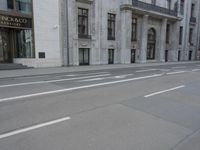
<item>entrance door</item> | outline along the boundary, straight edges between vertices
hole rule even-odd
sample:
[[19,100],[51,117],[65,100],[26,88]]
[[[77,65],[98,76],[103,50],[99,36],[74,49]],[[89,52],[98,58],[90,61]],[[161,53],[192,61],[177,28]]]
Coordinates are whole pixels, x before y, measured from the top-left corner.
[[151,43],[148,43],[147,48],[147,59],[150,60],[154,60],[155,58],[155,44]]
[[9,31],[8,29],[0,28],[0,63],[7,63],[11,62],[11,52],[9,35]]
[[168,62],[168,50],[165,50],[165,62]]
[[108,52],[108,64],[114,64],[114,49],[109,49]]
[[155,52],[156,48],[155,50],[156,46],[156,33],[155,29],[152,28],[148,30],[148,37],[147,52],[147,60],[154,60],[155,58]]
[[178,61],[182,60],[181,59],[181,51],[179,49],[178,54]]
[[132,49],[131,52],[131,63],[135,63],[136,54],[136,50],[134,49]]
[[89,62],[90,57],[89,53],[89,49],[85,48],[80,48],[79,51],[79,65],[89,65],[90,61]]
[[189,61],[193,60],[192,59],[192,51],[189,51]]

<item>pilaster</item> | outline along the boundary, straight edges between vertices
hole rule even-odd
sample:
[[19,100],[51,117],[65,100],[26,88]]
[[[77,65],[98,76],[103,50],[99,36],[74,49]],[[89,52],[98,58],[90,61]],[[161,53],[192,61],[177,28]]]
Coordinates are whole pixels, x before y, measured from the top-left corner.
[[144,15],[142,21],[141,33],[140,46],[140,63],[146,63],[147,57],[147,38],[148,34],[147,36],[148,32],[147,34],[148,30],[148,17],[149,17],[148,15]]

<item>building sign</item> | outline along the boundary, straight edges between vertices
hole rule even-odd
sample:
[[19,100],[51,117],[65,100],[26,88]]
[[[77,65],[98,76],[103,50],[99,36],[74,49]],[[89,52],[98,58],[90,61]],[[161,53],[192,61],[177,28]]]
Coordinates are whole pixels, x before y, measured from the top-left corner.
[[27,18],[14,16],[2,15],[0,13],[0,26],[17,28],[32,28],[32,20],[31,18]]

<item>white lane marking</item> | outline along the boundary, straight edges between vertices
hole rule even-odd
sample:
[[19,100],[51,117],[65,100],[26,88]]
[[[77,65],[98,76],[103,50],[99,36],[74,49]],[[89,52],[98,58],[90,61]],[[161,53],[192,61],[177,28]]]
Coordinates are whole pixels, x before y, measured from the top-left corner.
[[49,75],[39,75],[35,76],[28,76],[16,77],[13,79],[25,79],[38,78],[49,77]]
[[71,74],[69,75],[64,75],[67,77],[72,77],[79,76],[75,74]]
[[138,73],[147,72],[151,71],[155,71],[159,69],[148,69],[146,70],[141,70],[135,71]]
[[160,69],[160,71],[166,72],[170,71],[170,69]]
[[9,137],[23,133],[38,129],[40,128],[49,126],[55,124],[63,122],[71,119],[70,117],[66,117],[64,118],[63,118],[47,122],[40,124],[39,124],[32,126],[26,128],[13,131],[6,133],[0,135],[0,139],[8,138]]
[[194,72],[199,71],[200,71],[200,69],[193,69],[192,71]]
[[172,91],[186,87],[184,86],[186,85],[183,85],[169,89],[157,92],[144,96],[146,98],[150,97],[164,93]]
[[92,81],[97,81],[105,79],[106,78],[92,78],[94,79],[90,79],[79,81],[82,82],[86,82],[89,81],[87,82]]
[[123,75],[115,76],[110,77],[98,78],[89,79],[78,81],[76,82],[85,82],[94,81],[98,81],[106,79],[120,79],[125,78],[129,76],[132,76],[134,74],[127,74]]
[[[74,74],[74,76],[83,76],[86,75],[84,76],[89,75],[94,75],[105,74],[109,74],[109,72],[97,72],[95,73],[91,73],[83,74],[85,73],[81,74]],[[58,75],[53,77],[67,77],[65,76],[69,77],[70,75]],[[72,76],[73,75],[71,75],[71,76]]]
[[45,95],[52,94],[60,93],[64,92],[77,90],[82,89],[88,88],[101,86],[105,85],[109,85],[114,84],[126,82],[139,80],[144,79],[146,79],[158,77],[162,76],[164,74],[155,74],[153,75],[140,77],[127,79],[115,81],[110,82],[106,82],[95,84],[88,85],[84,86],[69,88],[63,89],[52,91],[43,92],[39,93],[32,94],[19,96],[14,97],[4,98],[0,99],[0,102],[2,102],[14,100],[20,99],[33,97]]
[[179,66],[175,67],[171,67],[174,69],[182,69],[187,67],[185,66]]
[[184,73],[187,71],[175,71],[177,72],[173,72],[167,73],[167,75],[171,75]]
[[43,81],[29,82],[16,84],[2,85],[0,85],[0,88],[11,87],[18,86],[31,85],[36,84],[51,83],[65,81],[77,80],[82,79],[86,79],[90,78],[99,77],[109,76],[112,74],[99,74],[101,75],[87,76],[81,77],[71,78],[63,79],[53,80]]

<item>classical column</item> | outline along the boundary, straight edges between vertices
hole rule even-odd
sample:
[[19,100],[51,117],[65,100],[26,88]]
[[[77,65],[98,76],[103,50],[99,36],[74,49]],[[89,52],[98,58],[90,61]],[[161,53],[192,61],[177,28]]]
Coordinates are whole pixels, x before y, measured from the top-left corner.
[[121,59],[121,63],[124,64],[128,64],[130,63],[130,59],[131,43],[131,29],[132,15],[132,11],[130,10],[122,10],[121,13],[121,41],[120,39],[121,45],[121,53],[120,55]]
[[160,62],[164,62],[165,61],[165,57],[166,43],[166,31],[167,23],[167,19],[163,19],[162,21],[160,37],[160,43],[159,56],[159,60]]
[[141,33],[140,46],[140,63],[146,63],[147,57],[147,42],[148,26],[148,15],[144,15],[142,21]]

